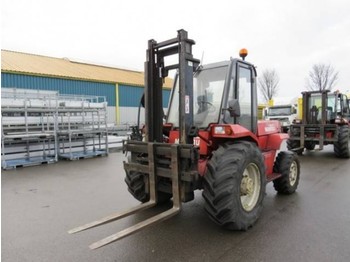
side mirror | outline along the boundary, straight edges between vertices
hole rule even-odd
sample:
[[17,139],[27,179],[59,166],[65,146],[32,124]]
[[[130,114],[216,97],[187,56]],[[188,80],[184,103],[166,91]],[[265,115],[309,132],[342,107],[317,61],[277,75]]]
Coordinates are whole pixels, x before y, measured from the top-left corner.
[[240,115],[240,108],[239,101],[237,99],[233,99],[228,102],[228,107],[227,111],[228,110],[231,117],[239,117]]

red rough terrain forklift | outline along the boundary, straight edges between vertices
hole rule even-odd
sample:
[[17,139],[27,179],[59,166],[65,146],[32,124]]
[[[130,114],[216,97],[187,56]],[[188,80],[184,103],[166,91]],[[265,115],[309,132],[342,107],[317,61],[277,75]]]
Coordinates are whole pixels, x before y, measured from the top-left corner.
[[350,158],[350,134],[349,129],[350,125],[349,120],[349,101],[346,95],[339,92],[330,92],[330,90],[325,90],[321,91],[310,91],[302,92],[303,105],[302,116],[302,120],[295,120],[290,129],[290,137],[287,142],[287,148],[301,155],[306,147],[307,150],[314,150],[317,144],[321,151],[325,146],[330,144],[334,146],[334,152],[337,157],[342,158]]
[[[90,245],[91,249],[99,248],[133,233],[143,228],[173,216],[180,211],[182,202],[194,200],[194,190],[202,190],[205,201],[205,209],[211,219],[223,227],[233,230],[247,230],[256,222],[262,211],[262,205],[265,194],[266,183],[272,181],[277,192],[284,194],[291,194],[297,189],[300,175],[300,165],[296,155],[292,152],[278,152],[282,143],[289,136],[281,132],[280,122],[276,121],[257,121],[257,102],[256,71],[254,66],[244,60],[248,52],[243,48],[240,53],[241,58],[207,65],[200,65],[199,61],[192,56],[192,46],[196,43],[187,37],[187,32],[179,29],[177,37],[163,42],[149,41],[145,66],[145,88],[144,99],[146,122],[142,141],[129,140],[124,143],[124,151],[129,153],[129,160],[123,164],[126,174],[125,181],[131,194],[143,204],[124,212],[115,213],[101,219],[69,231],[73,233],[114,221],[172,199],[173,208]],[[177,69],[167,114],[164,118],[162,104],[162,84],[171,69]],[[165,65],[165,57],[178,55],[178,63],[173,65]]]

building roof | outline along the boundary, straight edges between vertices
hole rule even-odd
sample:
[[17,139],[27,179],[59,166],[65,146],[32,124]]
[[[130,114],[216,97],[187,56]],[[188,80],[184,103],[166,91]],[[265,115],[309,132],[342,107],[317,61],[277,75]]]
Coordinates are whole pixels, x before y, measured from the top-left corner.
[[[144,74],[143,72],[111,67],[97,65],[72,61],[66,58],[57,58],[13,51],[5,50],[1,50],[1,72],[34,75],[53,77],[74,79],[107,82],[140,86],[144,86]],[[172,84],[172,80],[169,78],[165,79],[164,87],[171,88]]]

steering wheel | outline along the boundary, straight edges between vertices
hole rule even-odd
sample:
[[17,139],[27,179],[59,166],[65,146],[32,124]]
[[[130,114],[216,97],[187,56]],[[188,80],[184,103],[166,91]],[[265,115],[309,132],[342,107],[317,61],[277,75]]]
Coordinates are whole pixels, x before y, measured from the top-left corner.
[[214,105],[210,102],[204,100],[200,100],[199,102],[198,100],[198,104],[204,104],[209,105],[207,109],[202,111],[202,112],[206,111],[211,112],[209,113],[215,112],[216,109]]

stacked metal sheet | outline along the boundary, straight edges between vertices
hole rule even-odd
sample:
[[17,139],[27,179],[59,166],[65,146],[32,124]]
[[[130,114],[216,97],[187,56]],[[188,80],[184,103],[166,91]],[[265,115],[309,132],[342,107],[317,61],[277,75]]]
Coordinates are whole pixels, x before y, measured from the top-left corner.
[[91,157],[108,154],[108,138],[107,115],[107,103],[104,97],[86,96],[60,96],[58,102],[58,127],[57,132],[59,147],[59,157],[73,160],[76,159]]
[[30,90],[26,89],[6,88],[1,88],[2,138],[2,168],[6,169],[15,168],[19,166],[27,166],[39,164],[56,162],[59,157],[73,160],[78,159],[108,154],[107,102],[104,97],[60,95],[55,91]]
[[27,166],[42,163],[49,163],[57,161],[56,137],[57,103],[58,93],[50,91],[28,90],[9,88],[1,88],[2,138],[2,167],[5,169],[21,166]]

